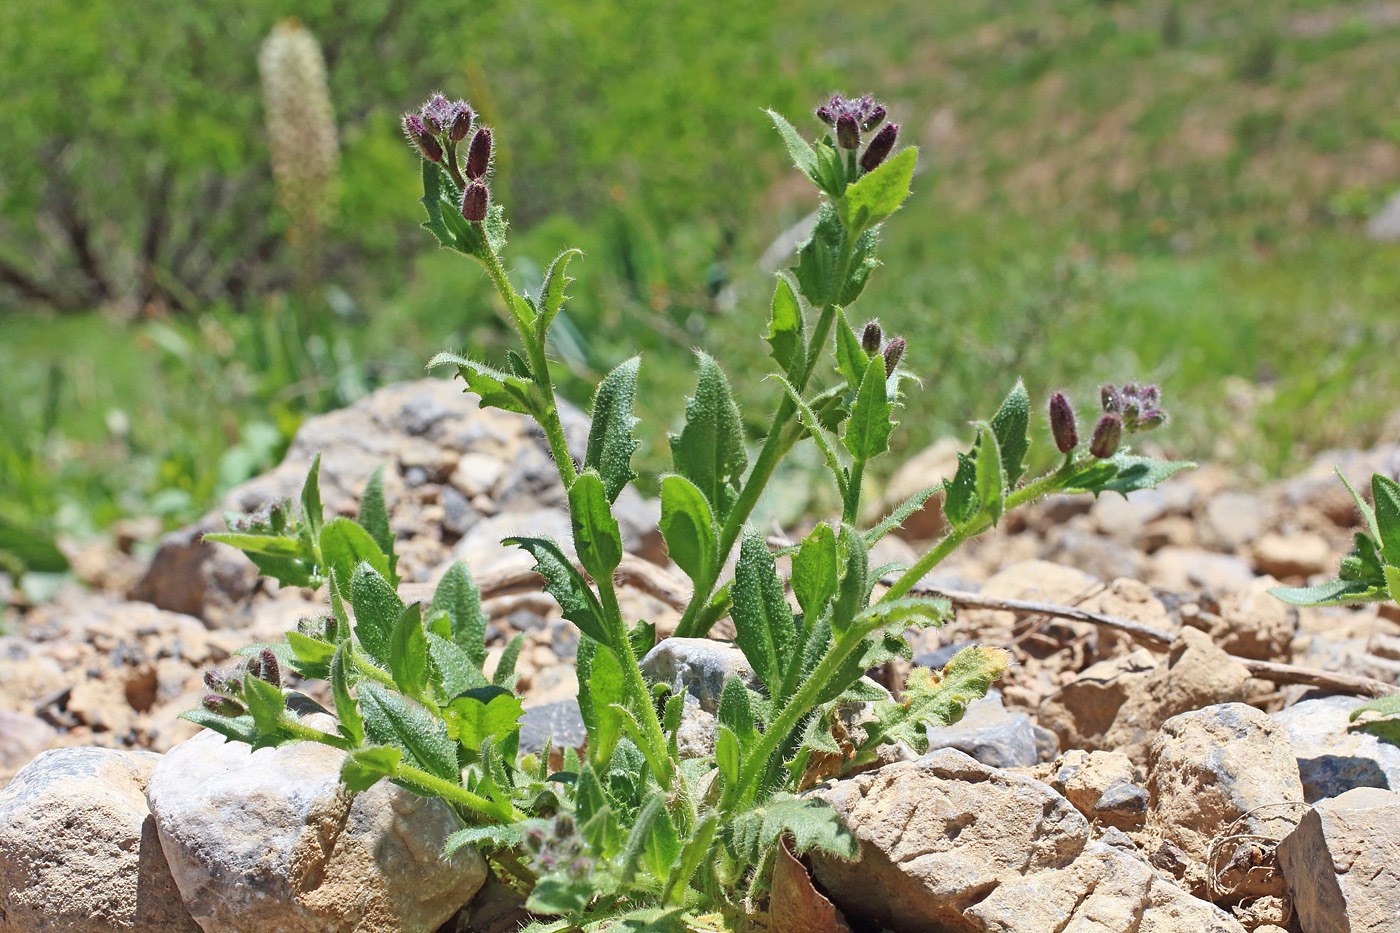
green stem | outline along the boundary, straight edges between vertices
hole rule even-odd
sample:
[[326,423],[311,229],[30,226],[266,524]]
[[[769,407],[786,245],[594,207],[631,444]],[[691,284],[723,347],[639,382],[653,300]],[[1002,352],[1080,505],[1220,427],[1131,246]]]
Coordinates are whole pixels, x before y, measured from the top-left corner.
[[391,675],[382,669],[360,657],[358,653],[351,653],[350,656],[357,672],[386,686],[397,688]]
[[465,180],[461,173],[457,158],[457,142],[448,139],[444,153],[444,162],[453,181],[458,186],[459,194],[465,192],[466,186]]
[[[925,575],[963,543],[987,530],[994,522],[983,512],[961,527],[952,529],[929,551],[904,572],[878,601],[883,602],[902,597]],[[1091,456],[1076,460],[1070,454],[1060,468],[1036,480],[1007,496],[1004,512],[1032,502],[1062,487],[1069,476],[1096,460]]]
[[469,791],[457,784],[443,779],[429,772],[410,765],[399,764],[393,777],[417,785],[433,795],[507,823],[520,822],[526,815],[510,804],[505,805],[508,809],[508,818],[502,819],[502,806]]
[[655,775],[660,786],[669,792],[673,787],[675,780],[674,769],[670,766],[669,747],[649,689],[643,676],[622,617],[615,590],[611,578],[596,581],[604,611],[627,683],[628,693],[632,698],[641,726],[650,749],[646,756],[654,771],[663,770]]
[[342,736],[330,734],[308,726],[294,719],[284,720],[283,725],[290,734],[301,741],[313,741],[347,751],[351,749],[351,743]]
[[847,493],[843,506],[843,523],[854,526],[857,522],[863,474],[866,461],[861,458],[857,458],[853,461],[847,487]]

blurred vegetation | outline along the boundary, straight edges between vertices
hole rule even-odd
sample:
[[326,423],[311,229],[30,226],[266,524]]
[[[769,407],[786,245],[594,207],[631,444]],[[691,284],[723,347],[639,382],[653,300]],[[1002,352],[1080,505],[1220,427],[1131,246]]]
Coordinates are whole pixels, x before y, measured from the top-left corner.
[[[416,377],[430,353],[448,345],[493,355],[504,337],[488,286],[474,267],[433,251],[418,225],[416,162],[397,132],[397,115],[435,87],[468,98],[498,131],[497,195],[512,216],[511,274],[530,285],[561,245],[587,250],[555,351],[572,375],[562,385],[585,403],[588,380],[633,352],[647,353],[639,402],[655,450],[690,382],[688,349],[701,345],[725,359],[756,426],[776,397],[757,360],[771,285],[758,257],[813,208],[759,108],[773,106],[813,132],[801,115],[830,90],[877,93],[923,152],[923,168],[863,304],[910,341],[909,364],[933,390],[903,417],[915,446],[985,415],[1019,371],[1036,397],[1063,386],[1087,406],[1099,381],[1160,379],[1177,420],[1163,435],[1181,455],[1221,459],[1258,478],[1287,471],[1324,446],[1374,442],[1400,400],[1398,248],[1366,241],[1360,227],[1400,182],[1400,27],[1385,7],[1246,0],[931,4],[900,0],[840,12],[817,2],[650,4],[635,0],[243,1],[215,6],[160,0],[19,0],[0,7],[0,389],[0,563],[52,568],[51,535],[91,533],[124,516],[154,514],[173,526],[206,510],[223,490],[275,462],[301,420],[392,380]],[[339,209],[324,235],[319,288],[298,290],[273,187],[258,86],[257,49],[274,24],[293,11],[322,44],[340,140]],[[352,324],[333,339],[326,321]]]

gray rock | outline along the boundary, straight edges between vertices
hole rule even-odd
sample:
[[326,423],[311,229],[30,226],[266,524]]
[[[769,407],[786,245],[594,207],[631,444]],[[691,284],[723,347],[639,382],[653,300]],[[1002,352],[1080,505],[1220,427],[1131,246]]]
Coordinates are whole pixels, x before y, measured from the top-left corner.
[[860,841],[860,859],[850,863],[817,854],[813,859],[814,874],[837,905],[848,913],[899,931],[973,932],[988,929],[963,914],[997,887],[1038,872],[1066,867],[1079,856],[1088,842],[1088,822],[1068,801],[1038,781],[979,763],[960,751],[944,748],[913,761],[900,762],[813,790],[811,796],[828,802]]
[[723,689],[729,678],[740,677],[751,688],[761,689],[761,684],[741,650],[729,643],[702,638],[667,638],[655,646],[641,661],[642,672],[651,681],[670,685],[676,694],[683,689],[698,701],[700,709],[709,714],[716,714]]
[[49,746],[57,737],[57,731],[46,722],[34,716],[0,708],[0,771],[6,771],[20,767]]
[[17,933],[60,930],[69,933],[107,933],[112,930],[139,930],[143,933],[199,933],[199,928],[182,902],[160,844],[144,796],[147,778],[160,755],[89,747],[72,747],[45,751],[18,772],[0,794],[0,929]]
[[1272,718],[1284,728],[1297,760],[1305,801],[1309,803],[1340,795],[1354,788],[1369,787],[1400,790],[1400,748],[1381,742],[1372,734],[1347,731],[1351,711],[1366,702],[1366,697],[1333,696],[1303,701],[1274,714]]
[[[1178,715],[1164,722],[1150,748],[1148,786],[1152,801],[1146,829],[1151,836],[1171,843],[1190,860],[1183,879],[1193,891],[1201,895],[1210,889],[1212,854],[1217,866],[1229,866],[1214,879],[1222,889],[1241,896],[1283,895],[1282,879],[1270,867],[1274,840],[1282,839],[1294,825],[1302,802],[1302,788],[1294,755],[1283,728],[1262,711],[1241,703],[1227,703]],[[1222,846],[1216,843],[1227,836],[1233,839]]]
[[960,721],[948,727],[928,727],[929,749],[952,748],[962,751],[984,764],[999,768],[1024,767],[1036,764],[1039,759],[1035,732],[1029,716],[1024,713],[1006,711],[999,691],[991,690],[987,696],[971,703]]
[[[338,782],[344,752],[310,742],[256,750],[205,731],[172,749],[151,773],[146,795],[181,896],[206,933],[430,933],[466,903],[481,886],[487,873],[481,856],[469,848],[460,849],[450,860],[442,856],[445,840],[462,824],[449,807],[384,782],[351,797]],[[330,716],[311,714],[302,721],[319,729],[335,729]]]
[[1400,794],[1374,788],[1357,788],[1313,806],[1278,848],[1278,858],[1294,898],[1295,909],[1305,933],[1390,933],[1400,922]]
[[526,708],[520,721],[519,750],[521,754],[539,754],[548,745],[559,751],[570,747],[581,753],[587,744],[587,734],[577,700],[567,699]]
[[1128,831],[1142,828],[1146,821],[1150,796],[1147,789],[1126,781],[1121,781],[1107,787],[1094,806],[1094,819],[1096,823],[1107,825],[1120,830]]

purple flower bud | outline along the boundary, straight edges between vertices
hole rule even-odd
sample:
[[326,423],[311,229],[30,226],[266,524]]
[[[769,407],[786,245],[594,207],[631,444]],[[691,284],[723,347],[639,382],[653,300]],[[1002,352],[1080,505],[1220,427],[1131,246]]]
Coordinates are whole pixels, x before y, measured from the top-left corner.
[[1122,423],[1118,415],[1113,413],[1109,413],[1102,416],[1095,428],[1091,442],[1090,451],[1093,456],[1100,459],[1106,459],[1112,457],[1117,451],[1122,436]]
[[556,838],[561,839],[574,835],[575,830],[575,824],[572,816],[566,813],[562,813],[556,816],[554,830]]
[[432,162],[440,162],[443,154],[442,147],[436,138],[427,131],[423,120],[419,115],[407,113],[402,116],[402,124],[404,133],[409,142],[417,149],[422,157]]
[[824,105],[816,109],[815,114],[822,122],[829,126],[833,126],[836,120],[836,116],[833,110],[828,105]]
[[892,122],[884,126],[871,140],[860,160],[861,169],[865,172],[870,172],[883,163],[893,149],[900,127]]
[[871,131],[877,127],[885,120],[887,113],[886,108],[882,105],[872,102],[873,106],[866,117],[862,125],[862,129],[867,132]]
[[567,873],[572,880],[580,881],[587,877],[591,872],[593,868],[593,863],[591,859],[585,858],[578,858],[571,862],[567,869]]
[[530,851],[536,853],[540,852],[545,842],[545,835],[542,829],[535,828],[526,831],[524,842],[526,848]]
[[275,686],[281,687],[281,680],[280,667],[276,657],[271,648],[264,648],[259,655],[261,671],[259,675],[261,679]]
[[482,221],[486,218],[489,201],[489,190],[483,181],[476,180],[469,185],[463,195],[461,211],[464,218],[469,221],[476,222]]
[[861,335],[861,345],[866,354],[872,356],[879,352],[883,338],[881,326],[877,320],[871,320],[865,326]]
[[903,337],[893,337],[885,347],[883,353],[886,375],[892,375],[901,359],[906,348],[906,343]]
[[334,616],[325,617],[324,624],[324,637],[328,642],[333,643],[337,642],[338,626],[337,621]]
[[474,120],[474,114],[472,109],[464,100],[459,100],[452,103],[453,116],[447,132],[449,139],[456,143],[466,138],[470,131]]
[[1155,408],[1160,403],[1160,390],[1158,386],[1154,385],[1147,385],[1142,387],[1138,393],[1138,397],[1141,404],[1145,409]]
[[203,682],[206,688],[216,693],[222,694],[228,692],[228,686],[226,678],[219,672],[211,670],[206,670],[203,675]]
[[1076,418],[1070,403],[1063,392],[1056,392],[1050,397],[1049,416],[1052,433],[1058,450],[1062,453],[1069,453],[1077,447],[1078,442]]
[[1138,430],[1152,430],[1159,427],[1167,421],[1167,415],[1162,409],[1150,409],[1141,415],[1138,421]]
[[453,122],[454,113],[452,105],[443,94],[439,92],[433,94],[420,110],[420,114],[424,123],[433,134],[439,134]]
[[465,169],[466,176],[473,180],[482,178],[489,169],[492,151],[492,132],[490,128],[483,126],[476,133],[471,142]]
[[859,147],[860,141],[860,134],[859,125],[854,115],[846,112],[840,114],[837,119],[836,126],[838,144],[842,149],[853,150]]
[[1121,412],[1123,405],[1123,400],[1122,396],[1112,384],[1108,384],[1101,387],[1101,403],[1103,411],[1113,413]]
[[203,708],[214,714],[229,717],[241,716],[246,709],[238,702],[230,698],[214,694],[204,696],[202,703]]

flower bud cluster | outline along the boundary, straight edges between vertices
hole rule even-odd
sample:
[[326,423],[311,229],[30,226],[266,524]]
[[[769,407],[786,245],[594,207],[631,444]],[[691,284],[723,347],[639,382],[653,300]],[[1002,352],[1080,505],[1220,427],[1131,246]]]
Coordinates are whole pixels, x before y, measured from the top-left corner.
[[585,854],[585,841],[578,835],[575,821],[568,813],[557,814],[552,827],[547,830],[537,826],[526,831],[523,845],[544,874],[562,869],[571,880],[583,880],[594,870],[595,862]]
[[[483,125],[472,135],[475,113],[465,100],[450,101],[438,92],[422,105],[418,113],[405,113],[402,118],[403,131],[408,140],[425,160],[445,165],[461,193],[461,211],[465,219],[476,222],[485,220],[490,202],[490,195],[487,179],[493,157],[493,138],[491,129]],[[471,134],[465,166],[458,163],[457,148]]]
[[861,346],[869,358],[878,354],[883,356],[887,378],[894,373],[906,350],[906,340],[902,337],[896,336],[884,343],[883,332],[878,320],[871,320],[863,328],[860,335]]
[[[1159,406],[1160,390],[1157,386],[1128,383],[1120,388],[1110,384],[1102,387],[1100,393],[1102,413],[1095,425],[1090,441],[1090,452],[1095,458],[1108,459],[1116,453],[1124,435],[1155,429],[1166,422],[1168,416]],[[1076,416],[1064,392],[1055,392],[1050,398],[1049,415],[1052,435],[1060,452],[1068,454],[1079,445]]]
[[860,148],[862,135],[874,132],[858,162],[863,173],[868,173],[883,163],[892,151],[898,135],[899,125],[885,122],[887,109],[868,94],[856,99],[848,99],[839,94],[833,94],[829,101],[816,109],[815,114],[822,121],[835,129],[838,147],[852,151]]
[[247,677],[255,677],[281,688],[280,664],[271,648],[264,648],[260,653],[248,659],[245,663],[226,672],[207,670],[203,676],[204,686],[211,692],[203,697],[201,706],[209,712],[229,717],[243,715],[246,711],[245,687]]

